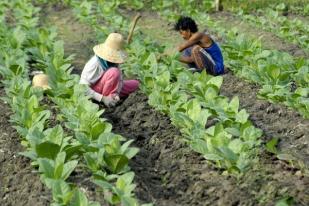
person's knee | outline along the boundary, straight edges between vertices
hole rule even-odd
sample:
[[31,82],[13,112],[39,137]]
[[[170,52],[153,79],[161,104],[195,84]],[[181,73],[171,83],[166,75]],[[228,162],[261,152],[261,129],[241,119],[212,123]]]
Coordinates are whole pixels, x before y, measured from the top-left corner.
[[120,70],[119,69],[115,67],[113,67],[109,68],[106,72],[106,74],[105,74],[107,78],[119,79],[121,74]]
[[136,89],[138,89],[140,85],[140,82],[138,80],[134,80],[134,82]]
[[192,48],[192,53],[196,53],[200,51],[202,47],[198,45],[194,45]]
[[192,52],[192,47],[189,47],[187,48],[182,51],[182,55],[186,57],[187,57],[191,56]]

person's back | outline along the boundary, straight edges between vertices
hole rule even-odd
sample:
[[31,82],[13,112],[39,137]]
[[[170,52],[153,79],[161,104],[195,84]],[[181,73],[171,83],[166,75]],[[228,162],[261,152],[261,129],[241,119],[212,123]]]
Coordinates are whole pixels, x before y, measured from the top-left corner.
[[211,56],[215,63],[215,69],[217,72],[217,74],[223,74],[224,72],[224,62],[222,53],[220,48],[218,44],[214,41],[212,41],[212,45],[209,47],[203,47],[207,53]]

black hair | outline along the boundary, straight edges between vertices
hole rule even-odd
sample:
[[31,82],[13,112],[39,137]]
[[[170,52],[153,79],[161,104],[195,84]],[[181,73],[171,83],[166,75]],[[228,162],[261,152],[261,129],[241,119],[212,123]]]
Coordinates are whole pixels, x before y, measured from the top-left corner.
[[111,62],[107,61],[106,61],[109,68],[112,67],[118,67],[118,64],[116,63]]
[[176,24],[174,25],[174,29],[177,31],[184,30],[188,30],[188,29],[192,32],[194,33],[198,31],[198,27],[194,20],[192,18],[184,16],[181,16],[178,20]]

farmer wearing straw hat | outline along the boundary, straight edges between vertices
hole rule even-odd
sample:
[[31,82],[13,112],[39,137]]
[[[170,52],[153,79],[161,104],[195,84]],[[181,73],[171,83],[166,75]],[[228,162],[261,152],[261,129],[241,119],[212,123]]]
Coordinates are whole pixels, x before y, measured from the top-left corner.
[[84,84],[89,86],[87,93],[91,98],[99,102],[103,102],[107,107],[115,106],[115,104],[119,101],[120,97],[124,97],[137,90],[139,86],[139,82],[136,80],[122,80],[122,74],[119,68],[119,64],[124,63],[126,58],[126,55],[122,48],[124,40],[121,34],[117,33],[111,33],[107,38],[103,44],[96,45],[93,50],[95,54],[86,64],[82,72],[80,80],[80,84]]

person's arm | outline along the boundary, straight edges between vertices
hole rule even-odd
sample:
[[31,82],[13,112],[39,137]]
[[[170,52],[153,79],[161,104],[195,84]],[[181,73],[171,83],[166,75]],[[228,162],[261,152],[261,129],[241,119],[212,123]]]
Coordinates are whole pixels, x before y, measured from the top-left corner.
[[178,47],[178,51],[181,52],[185,49],[192,46],[200,41],[201,41],[201,38],[202,40],[204,34],[200,32],[197,32],[193,34],[190,38],[190,39],[185,42]]
[[194,62],[192,58],[187,56],[180,56],[179,59],[180,62],[190,64],[188,63],[193,63]]
[[88,86],[88,88],[86,92],[86,95],[90,96],[93,99],[99,102],[102,100],[103,95],[99,93],[98,93],[91,88],[90,85],[97,81],[101,76],[103,73],[98,67],[98,65],[96,57],[93,57],[87,62],[82,72],[79,84],[83,84]]
[[91,88],[89,85],[86,91],[86,95],[91,97],[93,99],[99,102],[101,102],[103,97],[103,95],[99,93],[98,93],[92,89]]

